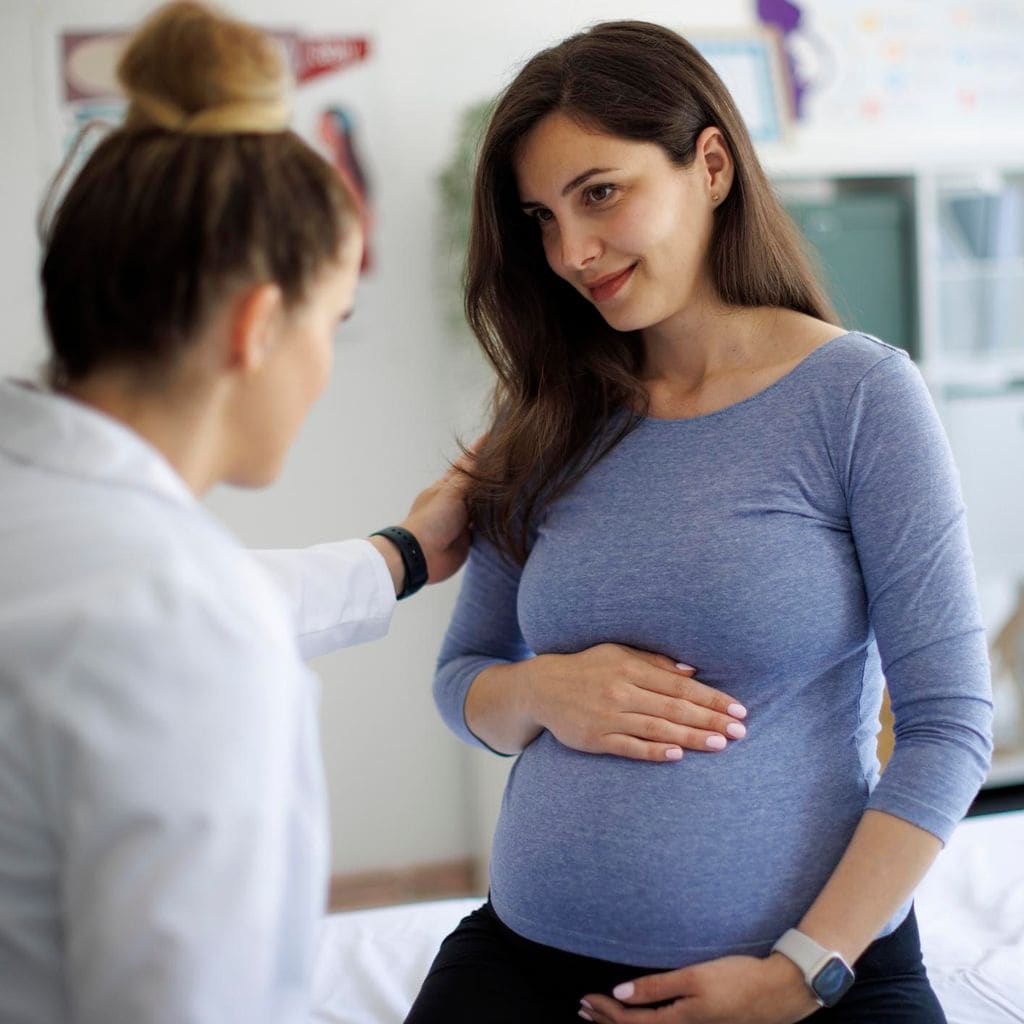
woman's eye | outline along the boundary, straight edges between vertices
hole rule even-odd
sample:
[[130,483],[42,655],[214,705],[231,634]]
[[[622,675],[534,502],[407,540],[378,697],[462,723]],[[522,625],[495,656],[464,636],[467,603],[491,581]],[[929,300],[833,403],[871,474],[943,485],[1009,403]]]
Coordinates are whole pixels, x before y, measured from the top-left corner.
[[594,186],[586,191],[585,197],[588,202],[595,203],[600,203],[609,198],[615,190],[615,186],[608,184]]
[[553,216],[550,210],[538,207],[529,211],[530,216],[541,224],[547,223],[552,220]]

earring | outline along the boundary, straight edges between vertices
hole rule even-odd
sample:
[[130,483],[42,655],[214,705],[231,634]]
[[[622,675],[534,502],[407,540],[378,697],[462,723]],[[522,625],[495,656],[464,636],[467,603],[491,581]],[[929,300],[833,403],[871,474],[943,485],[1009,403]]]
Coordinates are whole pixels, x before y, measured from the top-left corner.
[[719,200],[719,195],[716,193],[712,193],[710,198],[713,203],[717,204]]

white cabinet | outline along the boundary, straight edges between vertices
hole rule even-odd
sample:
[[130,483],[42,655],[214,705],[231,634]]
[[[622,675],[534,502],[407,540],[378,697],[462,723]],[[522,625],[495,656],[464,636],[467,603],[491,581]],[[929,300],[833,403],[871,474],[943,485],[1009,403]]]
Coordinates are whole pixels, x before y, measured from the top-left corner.
[[1003,576],[1024,580],[1024,387],[990,394],[958,393],[951,388],[943,403],[943,417],[960,472],[977,571],[982,579]]
[[978,361],[991,363],[1005,356],[1024,357],[1024,183],[1019,176],[986,174],[975,177],[940,176],[936,188],[938,250],[934,256],[939,298],[938,356],[974,356]]
[[1024,542],[1024,386],[989,394],[958,393],[952,386],[943,404],[945,422],[960,471],[980,589],[982,606],[992,640],[993,684],[996,711],[995,732],[996,749],[991,780],[996,783],[1024,781]]

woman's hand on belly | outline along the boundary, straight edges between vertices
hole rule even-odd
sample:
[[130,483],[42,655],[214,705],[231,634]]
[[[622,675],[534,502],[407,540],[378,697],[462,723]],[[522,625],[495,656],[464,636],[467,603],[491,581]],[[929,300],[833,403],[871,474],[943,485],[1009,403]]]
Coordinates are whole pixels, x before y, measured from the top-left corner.
[[695,669],[677,664],[667,657],[616,644],[601,644],[578,653],[565,655],[541,655],[529,661],[529,699],[535,720],[566,746],[582,751],[653,761],[680,760],[684,749],[707,752],[724,749],[729,740],[742,738],[746,731],[740,720],[747,711],[730,696],[705,685],[694,678]]
[[[581,1001],[580,1017],[602,1024],[792,1024],[809,1016],[819,1008],[798,967],[777,952],[766,958],[730,956],[646,977],[618,986],[614,991],[620,998],[602,994],[588,994]],[[652,1009],[651,1004],[668,1003]]]

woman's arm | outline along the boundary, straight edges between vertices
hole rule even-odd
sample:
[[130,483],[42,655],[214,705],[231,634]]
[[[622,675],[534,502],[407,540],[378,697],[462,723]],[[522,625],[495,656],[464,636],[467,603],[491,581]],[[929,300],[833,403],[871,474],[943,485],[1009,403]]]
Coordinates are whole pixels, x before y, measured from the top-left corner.
[[435,699],[446,723],[465,742],[507,754],[517,754],[544,729],[573,749],[658,761],[679,760],[684,749],[715,751],[744,734],[744,709],[732,698],[692,679],[693,669],[676,665],[667,657],[614,644],[601,644],[580,653],[534,656],[522,636],[518,623],[517,602],[520,571],[485,541],[477,539],[471,552],[454,613],[442,648],[434,684]]
[[868,810],[862,818],[846,851],[826,885],[797,927],[827,949],[839,951],[849,963],[853,964],[880,932],[895,910],[909,898],[943,847],[936,836],[904,820],[883,812]]

